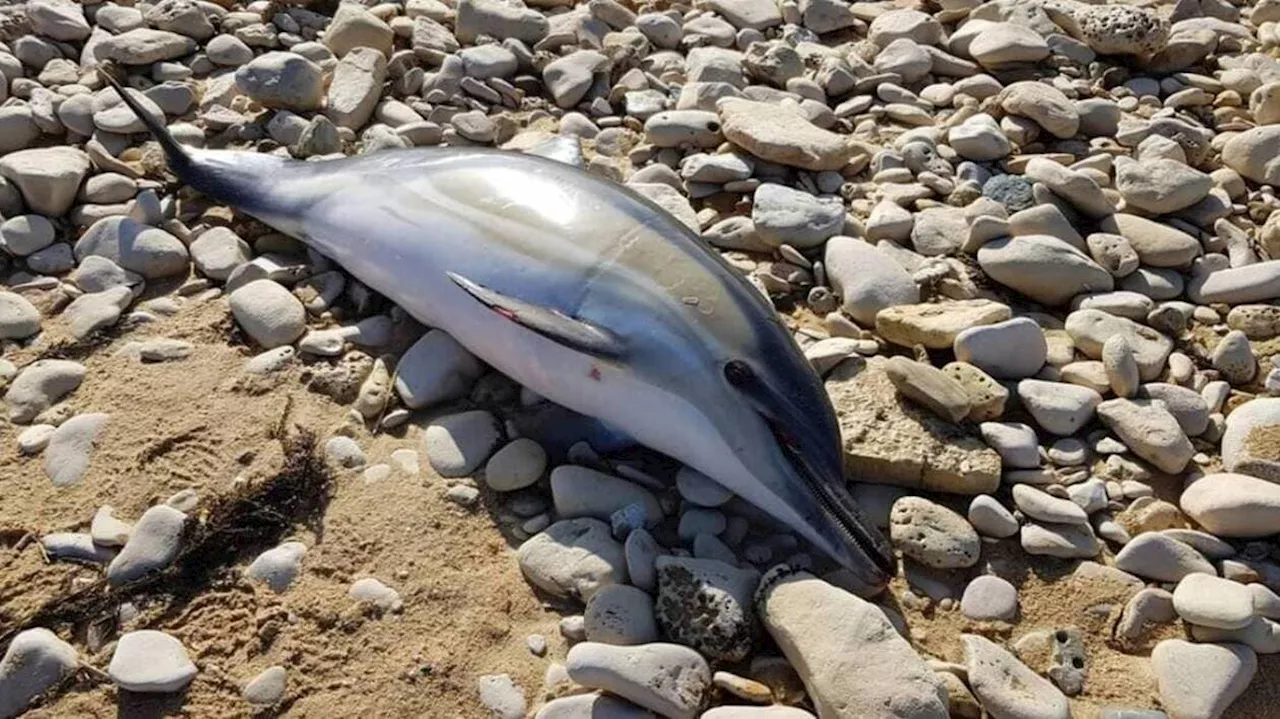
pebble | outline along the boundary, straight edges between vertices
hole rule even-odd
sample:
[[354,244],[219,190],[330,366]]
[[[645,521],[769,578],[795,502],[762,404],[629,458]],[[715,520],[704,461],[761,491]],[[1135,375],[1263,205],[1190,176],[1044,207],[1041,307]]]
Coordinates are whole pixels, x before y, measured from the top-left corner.
[[659,629],[655,617],[654,602],[648,593],[638,588],[623,584],[603,586],[587,600],[584,615],[586,637],[588,641],[616,645],[637,645],[659,641]]
[[132,532],[120,552],[108,567],[106,575],[109,582],[116,586],[127,584],[142,578],[149,573],[165,568],[177,558],[182,548],[182,541],[187,514],[167,505],[155,505],[145,511],[134,527]]
[[636,528],[629,533],[624,544],[624,554],[627,572],[631,584],[649,593],[653,593],[657,589],[656,566],[656,559],[663,552],[654,538],[644,528]]
[[1061,91],[1047,84],[1028,81],[1011,83],[1000,95],[1001,106],[1007,113],[1029,118],[1058,138],[1070,138],[1078,132],[1080,120],[1079,114],[1075,107]]
[[9,420],[17,424],[27,424],[58,401],[79,387],[86,374],[84,366],[71,360],[36,360],[23,368],[11,382],[4,397],[9,409]]
[[968,509],[968,521],[978,533],[984,536],[999,538],[1007,538],[1019,532],[1019,523],[1012,513],[997,500],[989,495],[976,495],[971,502]]
[[1140,377],[1147,382],[1156,380],[1163,371],[1173,348],[1173,341],[1155,330],[1128,319],[1093,309],[1080,309],[1070,313],[1066,319],[1065,328],[1078,349],[1090,358],[1099,359],[1105,342],[1113,336],[1122,335],[1128,340],[1139,368]]
[[942,371],[960,383],[969,397],[971,405],[968,420],[979,422],[997,419],[1003,415],[1010,392],[994,379],[974,366],[960,362],[951,362],[943,367]]
[[277,593],[285,591],[295,580],[301,568],[301,561],[307,551],[306,545],[296,541],[289,541],[263,552],[255,558],[245,571],[245,575],[250,579],[264,583],[273,591]]
[[209,40],[204,50],[210,61],[218,65],[237,68],[247,64],[254,59],[253,50],[241,40],[232,35],[218,35]]
[[1252,650],[1240,644],[1195,644],[1179,639],[1166,639],[1156,644],[1151,654],[1151,667],[1155,676],[1161,703],[1174,717],[1201,718],[1209,719],[1222,716],[1229,706],[1245,691],[1257,670],[1257,658]]
[[1190,484],[1179,497],[1179,506],[1183,512],[1206,530],[1219,537],[1240,538],[1264,537],[1274,534],[1280,522],[1280,485],[1259,478],[1237,473],[1216,473],[1203,476]]
[[759,582],[759,573],[752,569],[741,569],[717,560],[661,556],[655,560],[658,591],[655,607],[658,623],[665,635],[674,641],[692,647],[713,661],[740,661],[746,657],[754,641],[752,598]]
[[62,558],[97,564],[104,564],[111,560],[115,553],[112,549],[96,546],[90,534],[58,532],[46,535],[40,539],[45,553],[52,558]]
[[47,247],[56,240],[56,229],[44,216],[31,214],[12,217],[0,223],[0,247],[15,256],[24,257]]
[[1188,575],[1198,573],[1217,576],[1216,570],[1201,554],[1189,546],[1156,532],[1146,532],[1135,537],[1121,549],[1115,558],[1115,567],[1144,578],[1165,582],[1177,582]]
[[613,539],[608,524],[590,517],[560,520],[523,543],[518,552],[518,562],[526,578],[538,588],[554,596],[576,598],[585,602],[602,586],[623,583],[627,580],[627,565],[621,545]]
[[1195,449],[1177,421],[1161,400],[1142,400],[1114,399],[1099,403],[1096,410],[1100,420],[1116,433],[1128,448],[1166,473],[1175,474],[1183,471],[1195,453]]
[[981,545],[977,532],[963,517],[947,508],[921,497],[903,497],[895,502],[890,517],[890,535],[894,546],[906,555],[927,566],[942,569],[973,567],[980,559]]
[[546,468],[547,458],[545,450],[536,442],[527,438],[518,438],[495,452],[485,465],[485,482],[492,490],[500,492],[511,492],[533,485],[541,478]]
[[287,671],[285,667],[277,665],[263,670],[246,684],[241,693],[242,698],[247,702],[256,706],[268,706],[273,705],[283,699],[287,686]]
[[1024,719],[1069,719],[1070,713],[1067,699],[1058,688],[1017,659],[1014,655],[988,639],[977,635],[964,634],[960,636],[964,647],[969,686],[984,708],[995,716],[1018,717]]
[[1253,595],[1247,586],[1227,579],[1198,573],[1188,575],[1180,580],[1173,593],[1174,608],[1179,616],[1190,624],[1221,629],[1242,629],[1252,622],[1254,616]]
[[30,702],[77,670],[79,666],[79,658],[75,648],[47,629],[38,627],[21,631],[14,635],[0,663],[0,716],[13,717],[22,714]]
[[1117,158],[1115,165],[1115,186],[1127,204],[1153,214],[1165,214],[1186,208],[1204,199],[1212,188],[1212,180],[1208,175],[1173,159],[1146,159],[1135,161],[1128,158]]
[[977,252],[978,262],[983,271],[994,280],[1046,305],[1059,306],[1067,303],[1076,295],[1087,292],[1111,291],[1114,285],[1112,275],[1086,255],[1066,242],[1046,235],[1028,235],[994,240],[983,245]]
[[1024,406],[1042,429],[1059,436],[1072,436],[1092,419],[1096,409],[1102,402],[1102,396],[1088,387],[1034,379],[1023,379],[1017,385],[1018,396]]
[[966,586],[960,605],[961,613],[967,618],[978,621],[1013,621],[1018,611],[1018,597],[1016,588],[1009,582],[999,577],[991,575],[984,575],[976,578]]
[[469,475],[481,466],[490,456],[501,440],[498,422],[491,413],[481,410],[473,410],[439,417],[429,424],[423,433],[422,446],[430,465],[441,477],[450,478],[463,477]]
[[1066,558],[1091,558],[1096,556],[1102,548],[1089,525],[1027,523],[1020,528],[1020,544],[1024,551],[1032,555]]
[[1132,346],[1125,335],[1119,334],[1109,338],[1104,342],[1101,352],[1101,360],[1111,389],[1119,398],[1131,398],[1137,393],[1141,379],[1138,366]]
[[466,396],[474,383],[483,372],[483,364],[445,332],[431,329],[406,351],[397,364],[395,386],[397,393],[408,408],[418,409]]
[[291,346],[283,346],[260,353],[251,358],[245,364],[245,371],[251,374],[259,374],[263,375],[283,371],[292,363],[297,354],[297,350]]
[[885,308],[905,304],[913,304],[919,301],[919,290],[909,274],[891,256],[866,242],[849,237],[838,236],[830,239],[825,246],[824,264],[833,288],[841,297],[842,307],[854,320],[867,326],[874,325],[877,312]]
[[1138,395],[1142,398],[1161,401],[1168,412],[1174,416],[1183,432],[1189,437],[1201,436],[1210,424],[1210,412],[1207,404],[1199,392],[1173,384],[1156,382],[1143,385]]
[[505,674],[498,675],[481,675],[478,680],[478,689],[480,701],[491,713],[494,719],[523,719],[526,715],[526,702],[524,693],[509,675]]
[[234,74],[235,84],[240,91],[265,107],[298,111],[319,110],[324,104],[323,70],[307,58],[292,52],[275,51],[262,54],[240,67]]
[[93,542],[104,547],[120,547],[126,544],[133,531],[133,526],[115,517],[113,507],[103,505],[97,510],[91,522],[90,533]]
[[1147,630],[1147,625],[1158,624],[1167,624],[1173,622],[1177,617],[1173,604],[1172,594],[1167,590],[1150,587],[1138,589],[1125,605],[1115,629],[1116,638],[1130,641],[1137,639]]
[[1199,291],[1200,300],[1206,303],[1220,303],[1237,304],[1267,301],[1280,296],[1280,260],[1270,260],[1240,267],[1219,269],[1208,275],[1200,286]]
[[0,292],[0,339],[24,339],[39,333],[41,326],[41,316],[39,310],[21,295],[9,292]]
[[[897,715],[895,707],[910,707],[911,716],[921,719],[947,719],[947,692],[941,681],[910,644],[894,628],[880,607],[801,571],[788,575],[781,567],[763,577],[757,605],[763,624],[802,680],[819,715],[889,719]],[[856,675],[861,681],[848,681]]]
[[1055,524],[1064,524],[1083,525],[1088,523],[1088,517],[1084,510],[1072,501],[1053,496],[1026,484],[1015,484],[1012,489],[1012,497],[1017,507],[1027,516],[1040,521]]
[[629,702],[607,694],[597,693],[590,693],[558,698],[546,703],[538,712],[533,719],[654,719],[656,715]]
[[1010,142],[1001,129],[998,123],[990,114],[978,113],[959,125],[952,127],[948,132],[948,145],[954,149],[957,154],[966,159],[981,162],[997,160],[1009,155],[1011,150]]
[[306,328],[306,312],[301,302],[283,286],[269,279],[260,279],[248,283],[231,292],[229,298],[232,313],[236,321],[253,340],[267,350],[291,343],[302,335]]
[[752,218],[759,237],[772,246],[778,246],[785,243],[800,249],[807,249],[820,246],[843,228],[845,218],[844,207],[836,197],[818,197],[774,183],[762,183],[756,190],[753,197]]
[[356,580],[348,589],[348,598],[355,602],[370,605],[378,609],[379,611],[397,613],[403,609],[403,602],[398,592],[377,579],[370,576]]
[[984,422],[978,426],[984,441],[999,453],[1005,468],[1036,468],[1040,466],[1040,449],[1034,429],[1025,424],[1004,422]]
[[799,110],[779,105],[726,96],[716,104],[722,130],[726,139],[758,158],[771,162],[812,171],[839,170],[852,156],[855,148],[840,135],[820,128],[810,122]]
[[1245,384],[1253,380],[1258,371],[1258,365],[1249,342],[1245,334],[1238,330],[1232,330],[1223,337],[1214,349],[1211,357],[1213,367],[1219,371],[1224,379],[1234,385]]
[[21,195],[29,212],[50,217],[61,217],[71,208],[83,180],[90,168],[90,157],[81,150],[70,147],[50,147],[44,148],[19,150],[0,157],[0,176],[13,183]]
[[978,327],[997,324],[1009,319],[1011,312],[1007,305],[984,299],[973,299],[940,303],[908,304],[886,307],[875,314],[875,332],[887,341],[906,347],[911,347],[920,344],[930,349],[952,349],[959,335]]
[[592,642],[582,642],[569,650],[565,665],[570,678],[576,683],[589,688],[602,689],[670,719],[696,719],[711,689],[711,671],[705,659],[692,649],[675,644],[655,643],[626,647],[618,647]]
[[1261,617],[1254,617],[1244,628],[1227,630],[1196,625],[1191,625],[1191,636],[1199,643],[1219,643],[1232,642],[1242,644],[1259,654],[1273,654],[1280,653],[1280,623]]
[[615,513],[621,511],[635,512],[640,521],[649,526],[656,524],[663,516],[661,505],[653,494],[637,484],[584,467],[565,465],[552,470],[550,478],[552,496],[558,515],[565,518],[582,517],[594,517],[608,522]]
[[165,693],[178,691],[189,684],[197,673],[197,667],[191,662],[186,649],[179,639],[160,631],[146,629],[124,633],[120,636],[112,656],[107,672],[114,684],[124,690],[143,693]]
[[349,437],[341,436],[335,436],[326,441],[324,448],[326,458],[333,464],[343,468],[356,469],[363,467],[367,461],[363,451],[355,441]]
[[109,415],[101,413],[80,414],[66,421],[51,433],[44,455],[44,470],[55,487],[66,487],[78,483],[83,477],[92,459],[92,451],[100,434],[109,421]]
[[1226,427],[1221,439],[1221,454],[1224,470],[1280,482],[1280,460],[1272,450],[1272,438],[1280,425],[1280,398],[1257,398],[1240,405],[1226,417]]
[[362,6],[339,6],[334,14],[324,35],[323,42],[337,57],[341,58],[361,46],[371,48],[385,55],[389,55],[392,49],[393,31],[386,23]]
[[969,414],[971,407],[967,390],[957,381],[928,363],[918,362],[900,356],[890,358],[883,366],[886,375],[901,395],[926,407],[935,414],[952,422],[959,422]]
[[237,267],[250,261],[252,257],[248,244],[228,228],[216,227],[203,233],[192,242],[189,247],[190,256],[196,267],[203,275],[217,281],[226,281]]
[[969,328],[957,334],[954,343],[954,349],[957,360],[971,363],[996,379],[1019,379],[1035,375],[1043,365],[1048,351],[1043,332],[1034,320],[1022,317],[994,324]]

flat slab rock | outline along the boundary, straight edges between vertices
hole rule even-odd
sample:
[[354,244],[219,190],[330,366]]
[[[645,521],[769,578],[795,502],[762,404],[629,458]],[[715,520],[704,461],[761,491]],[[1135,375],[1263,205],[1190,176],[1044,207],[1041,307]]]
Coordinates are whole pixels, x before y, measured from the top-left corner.
[[907,641],[898,634],[880,607],[804,572],[789,574],[782,568],[768,572],[762,580],[756,603],[762,622],[800,676],[821,717],[835,719],[947,719],[947,692],[942,682]]
[[837,413],[842,436],[846,466],[852,477],[874,478],[876,482],[916,489],[970,495],[994,492],[1000,483],[1001,457],[977,436],[901,399],[884,371],[882,358],[870,358],[864,367],[845,362],[828,378],[827,389]]

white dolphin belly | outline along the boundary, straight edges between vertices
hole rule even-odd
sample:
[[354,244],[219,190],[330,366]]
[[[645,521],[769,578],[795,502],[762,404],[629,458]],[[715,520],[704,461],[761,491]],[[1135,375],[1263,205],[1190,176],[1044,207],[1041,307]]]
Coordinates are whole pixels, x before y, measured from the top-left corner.
[[[364,283],[395,302],[423,325],[443,330],[478,357],[522,385],[578,413],[598,418],[620,429],[641,444],[668,455],[713,478],[741,477],[741,482],[724,482],[745,489],[752,474],[724,443],[709,441],[718,435],[714,426],[693,403],[660,387],[641,381],[624,366],[578,351],[540,335],[488,308],[446,276],[453,266],[452,260],[469,247],[474,254],[483,240],[456,234],[439,234],[410,243],[377,241],[354,242],[346,238],[344,257],[336,258]],[[351,238],[357,229],[343,227],[332,220],[306,228],[311,242],[321,248],[341,245],[324,241],[331,237]],[[393,258],[376,256],[387,248],[401,248]]]

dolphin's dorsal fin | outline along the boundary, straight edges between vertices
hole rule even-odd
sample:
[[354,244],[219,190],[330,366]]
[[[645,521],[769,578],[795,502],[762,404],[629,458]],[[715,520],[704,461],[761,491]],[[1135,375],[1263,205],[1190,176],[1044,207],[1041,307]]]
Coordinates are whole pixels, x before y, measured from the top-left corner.
[[478,284],[456,273],[447,272],[448,277],[477,300],[502,316],[554,341],[580,351],[598,356],[617,357],[623,353],[624,347],[618,338],[608,331],[583,321],[570,317],[559,311],[507,296]]

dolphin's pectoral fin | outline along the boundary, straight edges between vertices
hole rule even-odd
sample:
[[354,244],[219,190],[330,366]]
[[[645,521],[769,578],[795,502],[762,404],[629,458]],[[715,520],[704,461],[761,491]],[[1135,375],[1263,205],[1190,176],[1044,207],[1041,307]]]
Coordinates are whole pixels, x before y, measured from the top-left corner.
[[449,278],[476,299],[502,316],[552,340],[589,354],[611,357],[617,357],[623,353],[624,347],[617,337],[603,329],[566,315],[552,308],[543,307],[510,297],[482,286],[458,274],[449,272]]

